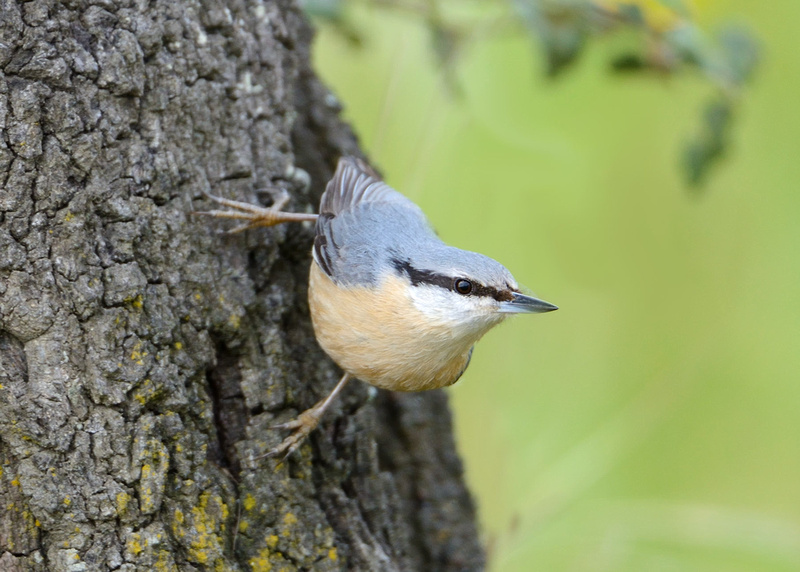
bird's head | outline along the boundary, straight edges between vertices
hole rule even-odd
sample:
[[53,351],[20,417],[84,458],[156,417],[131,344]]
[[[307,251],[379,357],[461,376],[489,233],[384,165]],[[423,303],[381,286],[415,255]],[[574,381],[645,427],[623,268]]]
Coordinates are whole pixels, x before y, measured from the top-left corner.
[[558,309],[555,305],[522,293],[515,279],[504,266],[487,256],[446,246],[431,252],[422,252],[402,258],[392,258],[393,270],[408,280],[408,294],[415,308],[425,316],[433,326],[451,330],[453,338],[476,341],[491,328],[512,314],[528,314],[548,312]]

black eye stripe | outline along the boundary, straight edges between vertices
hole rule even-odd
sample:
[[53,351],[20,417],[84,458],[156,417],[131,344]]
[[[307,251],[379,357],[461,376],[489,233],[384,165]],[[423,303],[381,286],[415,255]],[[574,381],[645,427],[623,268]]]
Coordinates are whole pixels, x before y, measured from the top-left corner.
[[498,301],[511,301],[513,298],[511,290],[500,290],[493,287],[479,285],[474,285],[470,296],[484,296],[493,298]]
[[453,290],[453,278],[433,272],[415,268],[406,260],[392,259],[392,263],[397,271],[408,276],[412,286],[418,286],[421,284],[435,285],[449,290]]
[[[499,289],[481,284],[462,277],[456,278],[426,270],[421,270],[412,266],[409,260],[392,259],[392,264],[397,271],[407,276],[413,286],[418,286],[423,284],[437,286],[467,296],[475,296],[490,297],[498,301],[509,301],[513,299],[512,289]],[[457,285],[462,282],[468,282],[470,287],[469,291],[461,292]]]

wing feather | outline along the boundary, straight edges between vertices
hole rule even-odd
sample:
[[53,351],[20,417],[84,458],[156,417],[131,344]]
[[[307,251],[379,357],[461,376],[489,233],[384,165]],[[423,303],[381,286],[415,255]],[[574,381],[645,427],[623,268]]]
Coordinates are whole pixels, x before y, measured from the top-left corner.
[[344,157],[339,160],[335,174],[328,184],[320,202],[320,214],[317,221],[313,252],[314,260],[326,274],[339,284],[371,283],[389,262],[385,251],[401,247],[413,237],[430,232],[424,214],[415,204],[380,180],[379,176],[364,162],[354,157]]
[[355,157],[347,157],[340,158],[335,174],[327,186],[320,203],[320,214],[329,214],[335,216],[352,208],[362,202],[373,202],[388,198],[396,192],[383,182],[377,174],[363,161]]

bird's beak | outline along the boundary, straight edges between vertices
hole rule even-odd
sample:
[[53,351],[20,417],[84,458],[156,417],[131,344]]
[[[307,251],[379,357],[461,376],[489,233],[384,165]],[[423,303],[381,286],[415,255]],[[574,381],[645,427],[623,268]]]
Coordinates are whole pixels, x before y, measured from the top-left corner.
[[553,311],[558,309],[558,307],[545,301],[513,291],[512,296],[512,300],[500,302],[499,313],[541,313]]

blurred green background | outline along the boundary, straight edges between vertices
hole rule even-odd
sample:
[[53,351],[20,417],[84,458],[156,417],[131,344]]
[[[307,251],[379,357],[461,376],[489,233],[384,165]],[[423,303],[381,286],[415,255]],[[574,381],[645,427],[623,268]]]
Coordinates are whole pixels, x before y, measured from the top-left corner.
[[464,53],[456,69],[462,97],[449,94],[436,67],[426,30],[417,17],[358,4],[348,10],[348,21],[364,35],[364,46],[356,48],[334,29],[322,24],[315,45],[316,68],[339,97],[366,150],[390,184],[420,204],[446,242],[492,256],[510,268],[519,281],[562,308],[553,314],[517,318],[490,333],[477,347],[469,371],[451,390],[459,444],[489,550],[492,570],[725,571],[800,570],[800,174],[800,3],[796,0],[696,2],[696,18],[704,28],[733,19],[745,23],[761,39],[765,59],[738,110],[730,153],[700,192],[687,189],[679,165],[681,146],[697,130],[697,117],[713,88],[700,77],[614,76],[607,72],[613,41],[594,44],[575,67],[554,82],[543,79],[537,47],[525,36],[482,40]]

